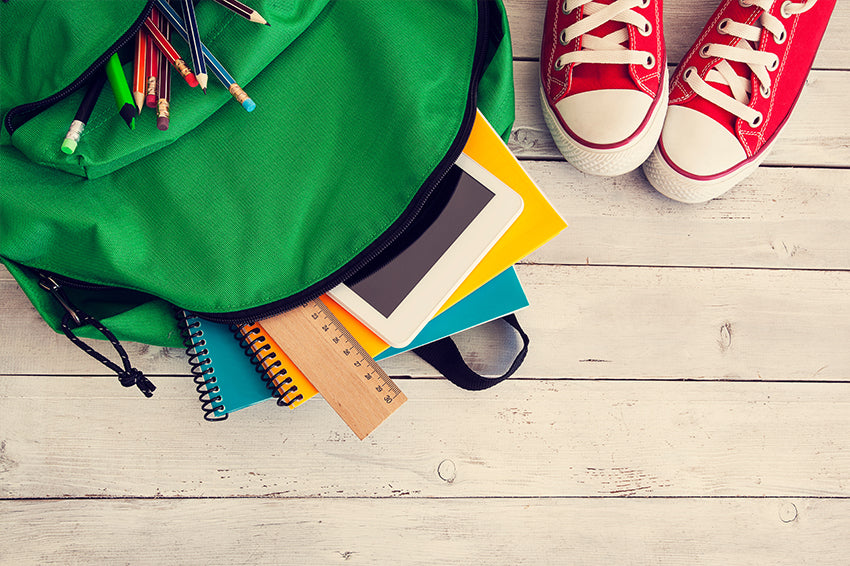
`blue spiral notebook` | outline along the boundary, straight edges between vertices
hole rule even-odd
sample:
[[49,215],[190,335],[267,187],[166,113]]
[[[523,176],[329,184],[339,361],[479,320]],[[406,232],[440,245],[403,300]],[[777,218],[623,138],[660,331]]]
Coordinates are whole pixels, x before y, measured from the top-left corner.
[[194,377],[205,418],[212,421],[222,417],[229,413],[252,405],[272,397],[271,393],[245,351],[240,345],[229,325],[204,320],[186,311],[181,311],[181,322],[190,366]]

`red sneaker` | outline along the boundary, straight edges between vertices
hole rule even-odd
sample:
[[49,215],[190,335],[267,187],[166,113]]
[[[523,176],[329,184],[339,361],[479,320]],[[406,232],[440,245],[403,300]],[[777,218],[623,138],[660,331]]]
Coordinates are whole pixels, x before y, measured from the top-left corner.
[[622,174],[637,168],[650,154],[658,139],[664,119],[668,96],[665,46],[663,37],[662,0],[548,0],[540,60],[540,94],[544,117],[558,148],[569,162],[586,173],[609,176]]
[[799,96],[835,4],[835,0],[782,1],[762,0],[724,0],[674,73],[667,116],[658,145],[643,167],[648,180],[658,191],[675,200],[692,203],[707,201],[722,194],[753,172],[767,155],[788,118]]

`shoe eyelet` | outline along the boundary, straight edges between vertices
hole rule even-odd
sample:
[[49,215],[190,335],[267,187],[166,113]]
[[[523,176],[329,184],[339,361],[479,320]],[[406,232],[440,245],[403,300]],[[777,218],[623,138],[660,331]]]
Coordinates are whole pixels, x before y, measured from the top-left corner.
[[762,124],[763,119],[763,115],[759,112],[758,112],[752,121],[747,121],[748,125],[752,128],[756,128]]
[[559,37],[559,41],[561,45],[566,46],[568,43],[565,38],[566,38],[566,28],[560,32]]
[[759,91],[761,95],[764,99],[769,97],[771,93],[771,88],[768,86],[763,85],[765,84],[761,84],[759,87]]
[[681,77],[685,80],[687,80],[691,75],[693,73],[697,70],[696,67],[692,66],[686,69]]
[[564,69],[565,65],[561,63],[560,58],[557,58],[554,64],[554,71],[559,72]]
[[651,54],[648,54],[646,61],[641,65],[645,68],[648,69],[652,69],[655,67],[656,61],[655,57]]
[[738,0],[739,5],[744,8],[749,8],[753,5],[745,0]]
[[642,28],[638,28],[638,31],[640,35],[644,37],[649,37],[647,36],[651,35],[653,29],[651,24],[648,21],[645,26]]
[[650,4],[650,0],[641,0],[640,8],[645,8],[649,7]]
[[717,28],[718,32],[724,35],[728,33],[725,31],[727,26],[732,20],[728,18],[725,18],[719,22]]
[[699,54],[702,58],[706,58],[710,57],[709,52],[709,51],[711,44],[706,44],[700,49]]
[[786,0],[782,5],[780,9],[780,15],[785,19],[789,19],[792,15],[788,10],[791,4],[790,0]]
[[779,45],[784,44],[785,40],[786,42],[787,36],[786,32],[783,28],[781,35],[777,36],[774,35],[774,39],[775,43]]
[[768,68],[768,71],[775,71],[779,66],[779,57],[775,55],[774,59],[771,64]]

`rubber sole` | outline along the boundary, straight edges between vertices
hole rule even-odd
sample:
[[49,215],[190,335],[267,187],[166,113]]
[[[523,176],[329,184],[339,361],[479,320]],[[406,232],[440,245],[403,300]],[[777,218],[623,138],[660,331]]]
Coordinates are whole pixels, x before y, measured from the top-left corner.
[[755,158],[724,175],[711,178],[695,178],[684,175],[675,169],[668,163],[660,149],[660,144],[656,146],[652,153],[643,165],[643,171],[647,179],[656,190],[667,197],[680,202],[692,204],[703,203],[722,195],[753,173],[768,155],[777,138],[763,148]]

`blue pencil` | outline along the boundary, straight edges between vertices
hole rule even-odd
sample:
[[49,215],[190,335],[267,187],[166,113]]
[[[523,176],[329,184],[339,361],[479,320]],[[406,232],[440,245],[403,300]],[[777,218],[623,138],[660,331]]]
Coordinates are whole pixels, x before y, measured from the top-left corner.
[[208,81],[208,77],[204,58],[202,54],[202,44],[196,19],[193,0],[182,0],[182,7],[184,18],[188,33],[188,40],[193,66],[194,73],[202,89],[205,94]]
[[[209,51],[205,45],[201,44],[201,48],[205,59],[210,66],[212,71],[234,98],[249,112],[255,109],[256,105],[215,57]],[[157,7],[161,13],[184,40],[189,41],[189,37],[182,20],[179,16],[167,2],[166,0],[155,0]]]

